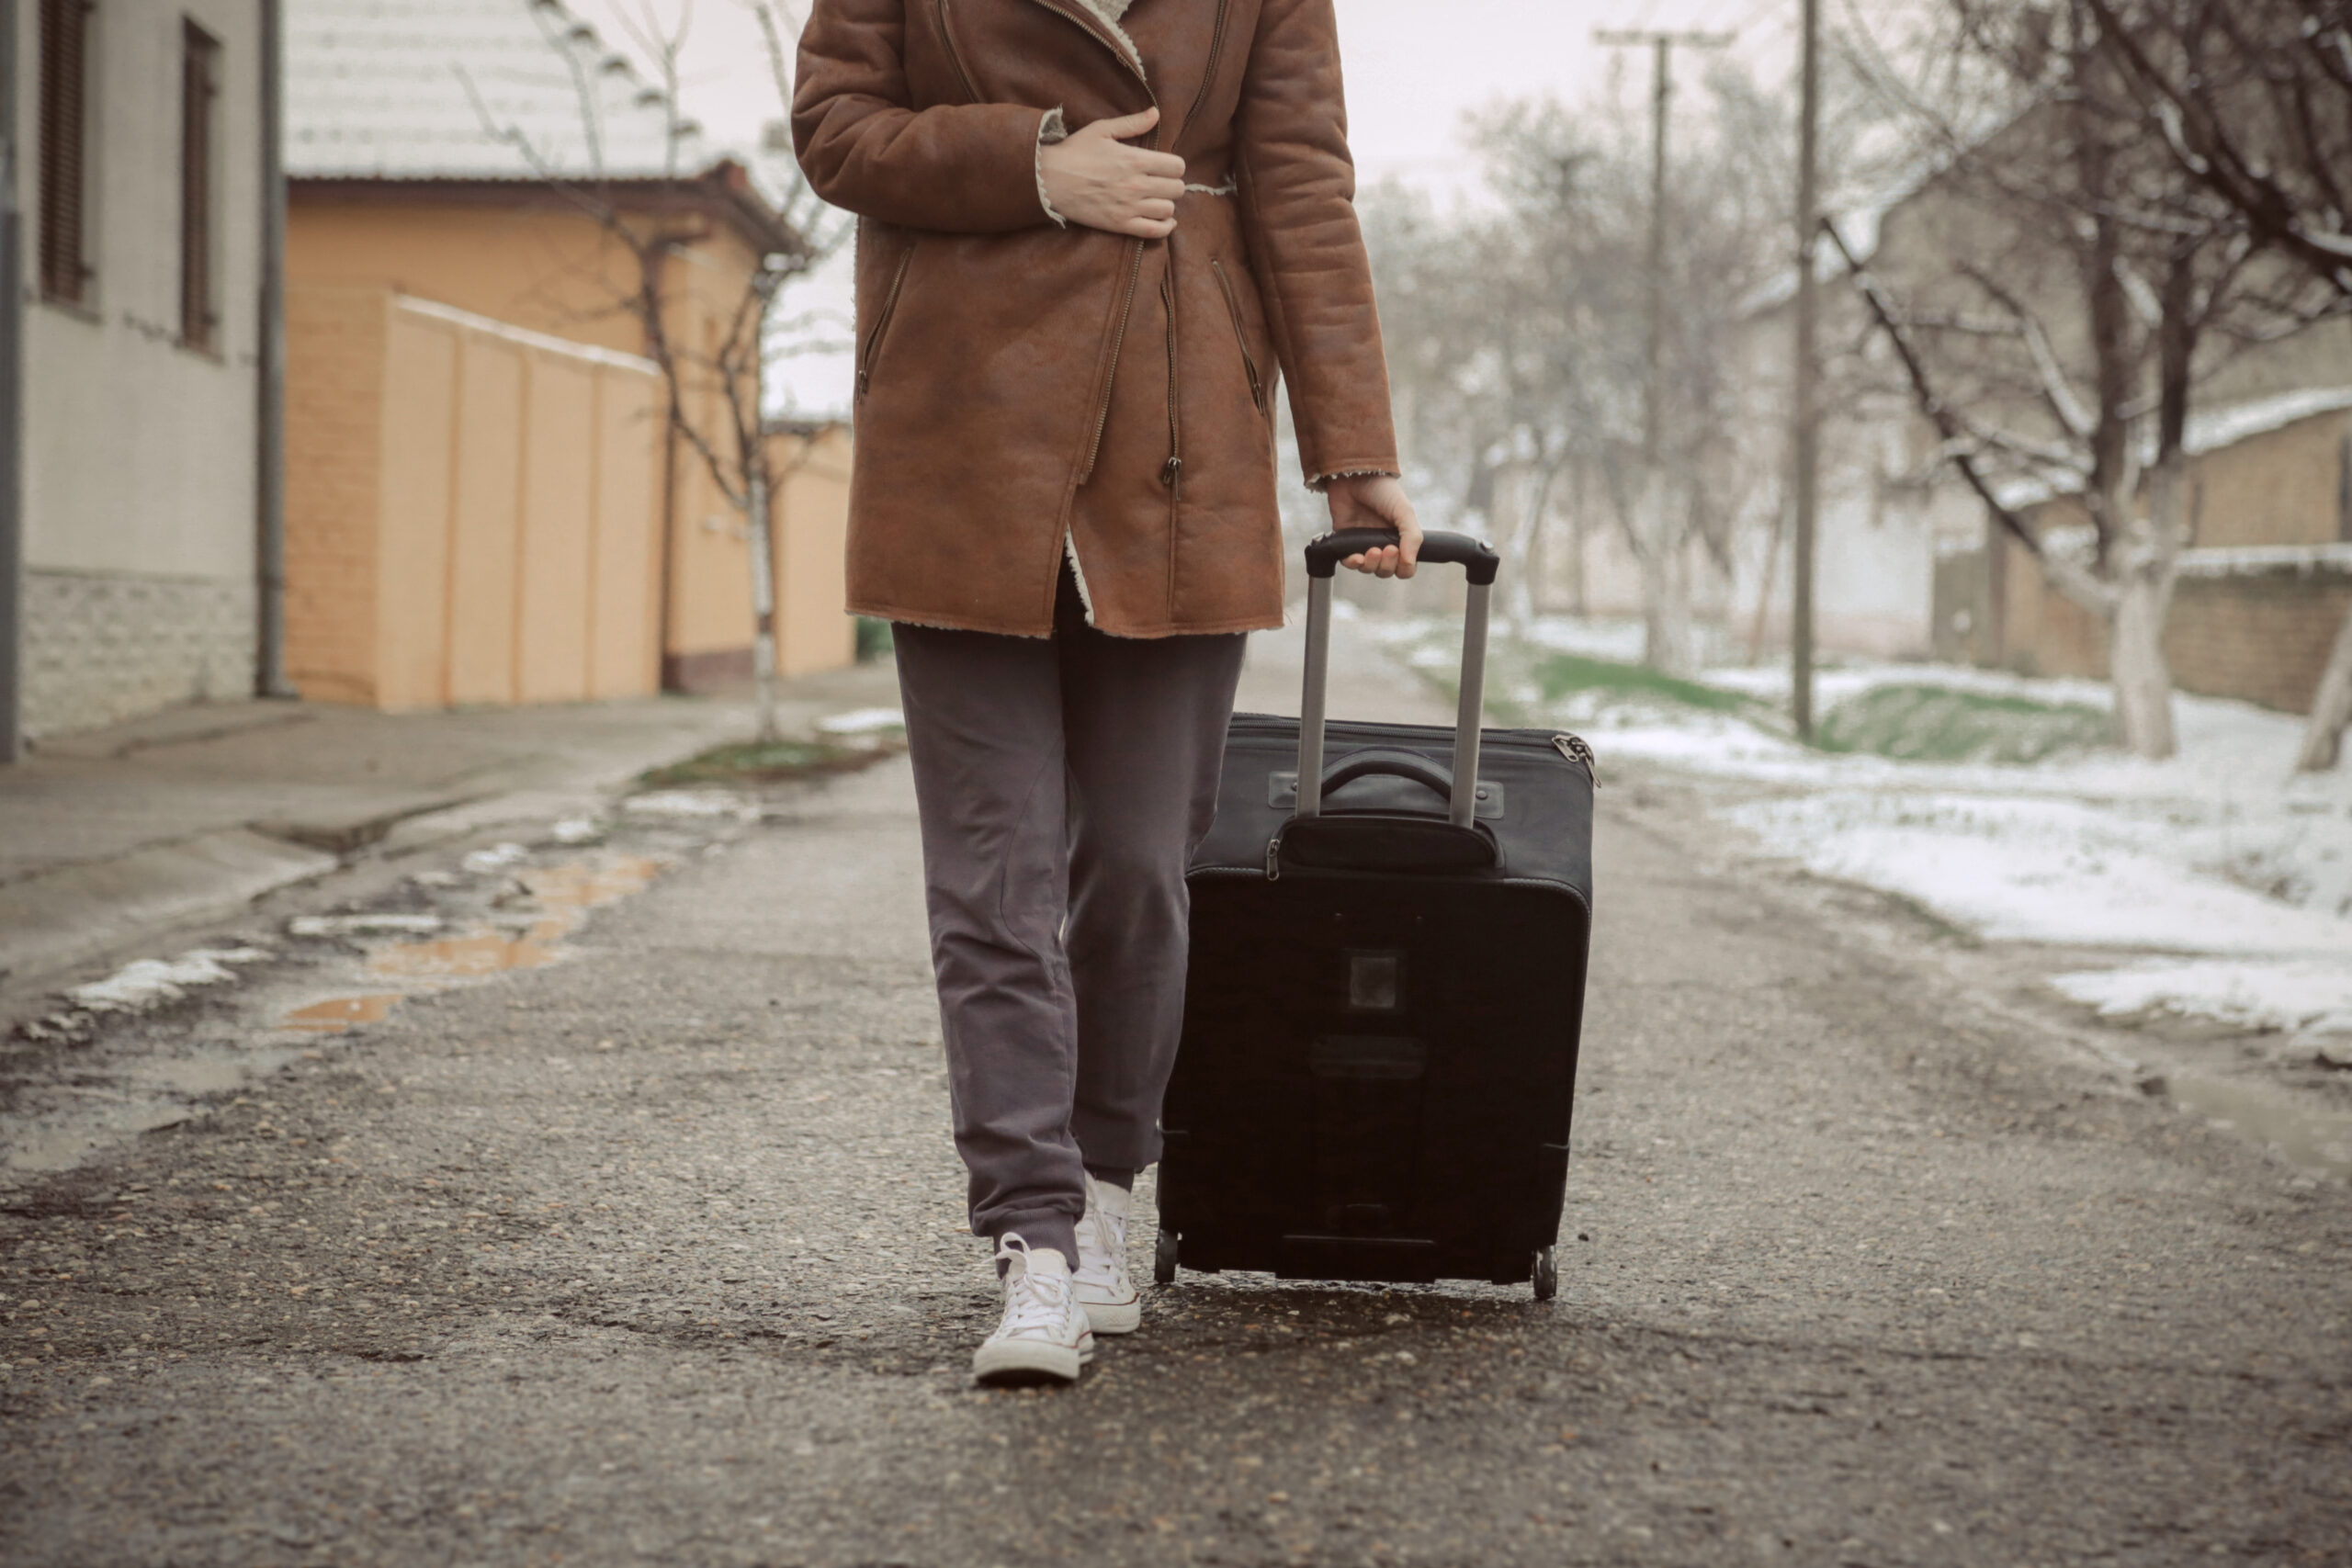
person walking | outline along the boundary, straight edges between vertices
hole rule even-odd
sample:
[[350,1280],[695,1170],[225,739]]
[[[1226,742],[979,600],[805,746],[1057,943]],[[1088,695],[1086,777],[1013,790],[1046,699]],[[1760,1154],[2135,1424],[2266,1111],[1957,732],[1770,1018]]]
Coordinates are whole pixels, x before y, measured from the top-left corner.
[[816,0],[799,42],[791,129],[801,168],[820,197],[857,215],[854,448],[848,552],[849,609],[892,622],[918,808],[956,1141],[967,1168],[972,1231],[996,1244],[1003,1316],[973,1358],[980,1381],[1075,1380],[1100,1334],[1133,1332],[1142,1311],[1124,1258],[1129,1190],[1159,1153],[1159,1114],[1181,1032],[1187,950],[1186,864],[1210,823],[1247,632],[1282,625],[1284,581],[1272,421],[1277,383],[1286,377],[1303,472],[1340,526],[1385,526],[1397,540],[1346,563],[1381,576],[1411,576],[1421,534],[1401,482],[1370,272],[1355,212],[1333,0]]

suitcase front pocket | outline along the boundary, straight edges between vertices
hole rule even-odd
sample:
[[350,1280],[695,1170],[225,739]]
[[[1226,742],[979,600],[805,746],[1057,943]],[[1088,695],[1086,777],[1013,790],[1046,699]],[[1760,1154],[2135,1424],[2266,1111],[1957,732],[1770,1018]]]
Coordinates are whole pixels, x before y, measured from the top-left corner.
[[1325,1035],[1313,1041],[1308,1060],[1314,1085],[1314,1178],[1316,1211],[1326,1231],[1332,1235],[1374,1237],[1396,1235],[1414,1203],[1428,1050],[1419,1040],[1398,1036]]

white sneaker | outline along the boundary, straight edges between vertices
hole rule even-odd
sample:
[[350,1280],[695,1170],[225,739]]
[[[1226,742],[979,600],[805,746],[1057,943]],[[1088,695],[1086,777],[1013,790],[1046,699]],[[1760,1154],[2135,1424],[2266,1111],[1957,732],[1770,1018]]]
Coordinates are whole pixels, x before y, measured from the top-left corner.
[[1095,1350],[1087,1312],[1079,1304],[1067,1259],[1057,1248],[1033,1252],[1021,1235],[1011,1232],[1001,1238],[995,1258],[1006,1264],[1004,1314],[998,1327],[973,1355],[973,1374],[980,1382],[1074,1382]]
[[1140,1325],[1140,1299],[1127,1274],[1125,1247],[1130,1192],[1113,1184],[1100,1183],[1089,1173],[1085,1178],[1086,1208],[1076,1227],[1080,1266],[1074,1279],[1076,1294],[1096,1333],[1112,1335],[1135,1332]]

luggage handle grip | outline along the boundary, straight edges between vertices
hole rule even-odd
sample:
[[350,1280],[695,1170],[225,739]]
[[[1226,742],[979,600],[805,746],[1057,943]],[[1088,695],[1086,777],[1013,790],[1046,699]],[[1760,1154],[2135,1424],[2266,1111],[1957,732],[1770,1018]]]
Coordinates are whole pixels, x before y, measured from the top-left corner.
[[1449,770],[1416,753],[1394,749],[1374,749],[1354,752],[1329,765],[1322,778],[1322,791],[1326,796],[1359,779],[1373,775],[1393,776],[1420,784],[1450,802],[1453,793],[1453,776]]
[[[1464,564],[1468,580],[1453,767],[1448,794],[1448,818],[1456,827],[1471,827],[1475,818],[1491,589],[1501,558],[1489,545],[1463,535],[1440,531],[1425,535],[1419,560]],[[1327,784],[1323,777],[1332,593],[1337,565],[1349,556],[1396,542],[1392,531],[1353,528],[1325,535],[1306,546],[1308,577],[1306,665],[1298,748],[1299,792],[1293,815],[1301,818],[1319,816]]]
[[[1464,567],[1470,583],[1491,586],[1499,572],[1500,556],[1491,546],[1464,534],[1433,530],[1424,535],[1416,564],[1458,564]],[[1396,544],[1397,536],[1392,530],[1366,527],[1336,531],[1316,538],[1306,547],[1306,558],[1309,578],[1332,578],[1339,565],[1350,557]]]

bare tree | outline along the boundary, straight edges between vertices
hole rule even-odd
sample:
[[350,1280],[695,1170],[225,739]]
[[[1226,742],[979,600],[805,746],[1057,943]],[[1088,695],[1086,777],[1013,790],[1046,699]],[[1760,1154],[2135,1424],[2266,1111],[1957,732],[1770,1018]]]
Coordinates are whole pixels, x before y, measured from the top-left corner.
[[[513,147],[540,183],[591,223],[621,257],[606,304],[634,321],[663,386],[669,452],[688,455],[742,522],[749,547],[760,739],[776,738],[773,496],[784,476],[771,470],[764,410],[767,368],[779,351],[777,303],[786,288],[819,266],[850,231],[816,197],[789,155],[775,161],[768,183],[781,189],[773,198],[762,193],[742,164],[723,158],[698,171],[684,168],[684,151],[701,133],[683,107],[681,68],[694,14],[684,0],[665,15],[658,0],[644,0],[618,19],[657,78],[650,96],[665,118],[660,173],[612,167],[606,97],[595,86],[613,57],[590,58],[593,32],[549,18],[550,6],[534,8],[553,53],[571,71],[577,88],[587,167],[569,170],[518,126],[501,122],[468,77],[467,84],[488,133]],[[676,330],[689,267],[710,272],[707,211],[734,209],[755,257],[722,303],[716,341],[699,343]],[[780,115],[789,112],[792,50],[802,18],[782,0],[741,0],[760,29]]]
[[[2120,740],[2138,755],[2164,758],[2177,748],[2163,631],[2189,527],[2186,425],[2198,384],[2236,344],[2305,326],[2325,312],[2297,282],[2266,267],[2248,221],[2140,133],[2114,31],[2090,1],[1952,0],[1953,39],[2001,81],[2011,117],[2000,130],[1982,136],[1914,93],[1905,99],[1949,164],[1942,187],[1973,210],[1969,236],[1910,302],[1855,265],[1872,312],[1894,341],[1922,411],[1935,424],[1949,457],[2059,592],[2106,622]],[[2078,499],[2088,526],[2081,540],[2036,532],[2020,515],[2019,491]]]
[[1760,185],[1741,167],[1740,141],[1720,115],[1708,119],[1675,178],[1657,450],[1646,445],[1644,392],[1648,372],[1643,307],[1649,206],[1648,151],[1634,137],[1607,138],[1608,116],[1576,116],[1555,102],[1507,103],[1474,121],[1474,135],[1501,210],[1491,216],[1442,218],[1423,200],[1385,189],[1368,205],[1391,367],[1408,418],[1412,447],[1456,490],[1455,511],[1487,518],[1520,562],[1509,610],[1521,626],[1535,609],[1533,565],[1564,494],[1599,498],[1643,573],[1645,659],[1662,668],[1685,669],[1694,659],[1689,558],[1701,549],[1728,570],[1731,528],[1756,483],[1756,468],[1742,461],[1729,347],[1739,299],[1770,272],[1781,218],[1757,199]]
[[[2136,6],[2128,21],[2118,0],[2087,0],[2091,10],[2116,40],[2120,71],[2143,118],[2184,172],[2240,215],[2253,238],[2326,287],[2352,299],[2352,6],[2342,0],[2169,0]],[[2352,714],[2352,610],[2346,610],[2317,688],[2297,764],[2299,771],[2324,772],[2336,766]]]

